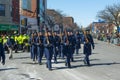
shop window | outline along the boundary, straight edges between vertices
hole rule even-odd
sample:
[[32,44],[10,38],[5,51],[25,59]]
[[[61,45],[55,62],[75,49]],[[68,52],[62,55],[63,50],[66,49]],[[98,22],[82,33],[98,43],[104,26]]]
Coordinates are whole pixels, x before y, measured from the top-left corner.
[[5,16],[5,4],[0,4],[0,16]]

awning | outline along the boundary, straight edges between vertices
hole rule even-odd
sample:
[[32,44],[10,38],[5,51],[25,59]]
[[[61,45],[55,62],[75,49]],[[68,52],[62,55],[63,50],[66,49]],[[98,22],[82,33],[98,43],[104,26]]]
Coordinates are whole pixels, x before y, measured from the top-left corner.
[[18,25],[14,25],[4,24],[0,24],[0,31],[7,31],[14,30],[18,30],[19,29]]

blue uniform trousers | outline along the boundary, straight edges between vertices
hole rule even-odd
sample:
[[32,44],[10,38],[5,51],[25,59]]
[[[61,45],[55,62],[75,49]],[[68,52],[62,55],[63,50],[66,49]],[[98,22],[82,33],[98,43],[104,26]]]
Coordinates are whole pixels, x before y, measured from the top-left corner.
[[33,55],[34,47],[33,45],[31,46],[30,47],[30,55],[31,59],[33,59]]
[[61,45],[60,50],[61,56],[63,60],[64,58],[63,49],[63,45]]
[[68,57],[66,59],[66,63],[69,69],[71,66],[70,62],[71,56],[71,54],[69,52],[66,57]]
[[50,53],[54,51],[51,50],[51,52],[48,48],[44,48],[45,56],[47,60],[46,65],[49,70],[52,68],[52,62],[51,64],[52,57],[52,53]]
[[69,69],[71,66],[70,62],[71,56],[71,54],[69,46],[64,46],[63,49],[63,53],[66,57],[66,61],[65,65],[68,66]]
[[53,48],[54,54],[54,62],[57,63],[57,56],[59,53],[58,49],[59,51],[59,47],[55,47]]
[[75,61],[74,60],[73,56],[75,48],[72,46],[70,46],[69,48],[69,52],[71,59],[70,57],[71,61]]
[[38,55],[38,63],[41,63],[42,61],[43,54],[44,52],[44,48],[43,48],[39,46],[37,48],[38,53],[37,51]]
[[76,49],[76,54],[78,54],[79,53],[79,49],[77,47]]
[[1,61],[4,66],[5,63],[5,56],[4,49],[2,43],[0,43],[0,63]]
[[32,47],[33,51],[33,61],[36,61],[37,59],[37,54],[38,56],[37,51],[37,46],[35,44],[33,48]]
[[90,65],[89,56],[88,54],[85,54],[84,63],[88,65],[89,66]]
[[91,47],[91,43],[85,43],[84,46],[84,52],[83,52],[85,56],[84,61],[84,63],[88,65],[89,66],[90,65],[89,56],[90,56],[92,52]]
[[0,62],[2,62],[2,64],[5,64],[5,54],[3,53],[4,54],[0,54]]

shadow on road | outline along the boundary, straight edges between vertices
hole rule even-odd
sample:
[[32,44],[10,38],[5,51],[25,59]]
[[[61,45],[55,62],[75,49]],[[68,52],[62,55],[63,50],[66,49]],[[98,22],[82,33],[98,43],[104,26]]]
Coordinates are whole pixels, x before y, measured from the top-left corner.
[[[70,69],[78,68],[79,67],[87,67],[98,66],[107,65],[111,65],[120,64],[120,63],[112,62],[114,63],[101,63],[91,64],[90,66],[84,65],[72,65]],[[66,65],[65,67],[53,67],[54,69],[52,70],[58,70],[65,69],[69,69]]]
[[27,62],[22,62],[22,64],[28,64],[33,65],[37,65],[39,63]]
[[100,54],[98,53],[91,53],[94,54]]
[[5,69],[0,69],[0,71],[12,70],[15,70],[19,68],[3,68]]
[[[78,60],[74,60],[74,62],[83,62],[83,59],[80,60],[76,59]],[[97,61],[101,59],[99,59],[90,59],[90,61]]]
[[113,65],[120,64],[120,63],[114,62],[110,63],[99,63],[91,64],[91,66],[97,66],[108,65]]
[[12,58],[15,59],[26,59],[31,57],[14,57],[16,58]]
[[72,65],[71,68],[66,67],[68,66],[62,67],[53,67],[53,70],[57,70],[66,69],[72,69],[80,67],[85,67],[87,65]]

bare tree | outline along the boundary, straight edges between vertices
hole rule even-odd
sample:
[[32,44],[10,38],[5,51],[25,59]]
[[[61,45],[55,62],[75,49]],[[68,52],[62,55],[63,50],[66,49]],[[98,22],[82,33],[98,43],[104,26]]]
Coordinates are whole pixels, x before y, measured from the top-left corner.
[[113,23],[116,27],[117,25],[117,32],[120,32],[118,30],[120,23],[120,4],[115,4],[111,6],[107,6],[103,11],[102,9],[99,13],[98,11],[97,17],[102,19],[106,21],[106,22]]
[[58,9],[55,11],[63,17],[66,17],[68,15],[62,12],[64,11]]

